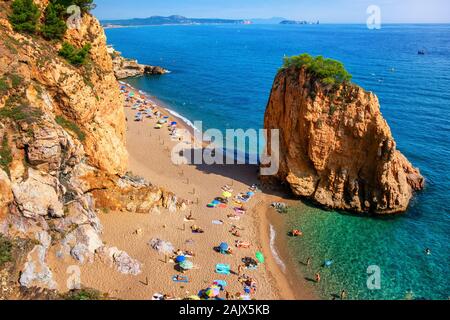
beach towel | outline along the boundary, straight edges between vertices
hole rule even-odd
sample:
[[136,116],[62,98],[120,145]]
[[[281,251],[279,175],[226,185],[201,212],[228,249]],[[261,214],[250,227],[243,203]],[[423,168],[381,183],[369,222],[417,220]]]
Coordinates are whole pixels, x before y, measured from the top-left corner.
[[223,221],[219,220],[214,220],[213,219],[212,224],[217,225],[222,225],[225,223]]
[[216,267],[216,273],[225,275],[229,275],[231,273],[230,266],[231,265],[225,264],[217,264]]

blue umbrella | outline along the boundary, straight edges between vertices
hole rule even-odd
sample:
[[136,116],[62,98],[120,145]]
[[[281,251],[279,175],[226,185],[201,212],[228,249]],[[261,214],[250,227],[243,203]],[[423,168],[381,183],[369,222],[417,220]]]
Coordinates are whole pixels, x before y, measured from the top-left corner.
[[176,262],[179,263],[186,261],[186,257],[181,255],[176,257]]
[[226,243],[221,243],[219,247],[221,251],[227,251],[229,249],[229,245]]

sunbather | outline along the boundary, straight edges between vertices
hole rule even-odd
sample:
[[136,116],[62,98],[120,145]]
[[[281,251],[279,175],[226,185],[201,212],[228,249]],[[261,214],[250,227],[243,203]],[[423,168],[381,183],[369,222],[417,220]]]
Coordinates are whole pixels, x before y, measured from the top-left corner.
[[195,233],[204,233],[204,230],[203,230],[199,227],[195,225],[194,224],[191,228],[192,232]]

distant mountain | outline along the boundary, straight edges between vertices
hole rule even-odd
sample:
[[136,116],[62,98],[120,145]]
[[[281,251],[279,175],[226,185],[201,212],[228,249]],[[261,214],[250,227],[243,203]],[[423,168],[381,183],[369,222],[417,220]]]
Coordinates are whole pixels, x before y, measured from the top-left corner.
[[218,19],[187,18],[187,17],[176,15],[166,17],[162,16],[154,16],[146,18],[138,18],[122,20],[101,20],[102,26],[132,26],[155,25],[180,25],[203,24],[251,24],[251,21],[247,20]]
[[321,23],[319,21],[315,22],[302,21],[294,20],[284,20],[279,23],[279,24],[288,25],[300,25],[313,24],[317,24]]
[[254,24],[278,24],[283,21],[288,19],[281,17],[273,17],[271,18],[260,18],[250,19],[250,21]]

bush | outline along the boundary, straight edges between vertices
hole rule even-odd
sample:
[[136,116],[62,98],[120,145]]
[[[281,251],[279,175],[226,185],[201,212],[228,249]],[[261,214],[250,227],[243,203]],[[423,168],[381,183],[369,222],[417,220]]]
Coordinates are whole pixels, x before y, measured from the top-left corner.
[[23,80],[20,76],[16,74],[13,74],[10,76],[12,88],[16,88],[21,84]]
[[82,65],[84,64],[87,57],[90,49],[91,49],[91,45],[89,44],[84,45],[81,49],[77,49],[72,45],[66,42],[64,42],[62,48],[59,52],[59,55],[66,59],[67,61],[73,65],[77,66]]
[[34,4],[33,0],[14,0],[12,4],[12,13],[9,17],[9,20],[12,25],[14,30],[18,32],[35,33],[37,28],[37,24],[40,14],[38,6]]
[[0,78],[0,94],[2,95],[7,94],[5,93],[9,90],[9,86],[5,78]]
[[84,141],[86,137],[85,133],[74,123],[70,121],[62,116],[57,116],[55,119],[56,122],[62,127],[72,132],[77,135],[77,136],[80,141]]
[[284,60],[283,68],[288,68],[294,66],[299,68],[304,67],[310,72],[317,77],[326,85],[332,85],[341,84],[345,82],[350,82],[353,76],[347,71],[342,63],[338,61],[331,59],[326,59],[321,56],[313,57],[308,54],[302,54],[302,55],[290,57],[285,57]]
[[60,41],[63,37],[67,29],[66,23],[64,19],[65,11],[65,7],[60,4],[54,2],[50,2],[47,7],[45,11],[45,15],[44,24],[41,29],[43,35],[45,39],[50,40],[56,39]]
[[[7,135],[5,134],[2,141],[0,151],[0,166],[8,175],[9,177],[10,173],[10,163],[11,165],[13,159],[12,156],[11,150],[9,146],[8,139]],[[0,265],[1,263],[1,256],[0,258]],[[0,240],[1,242],[1,237]]]
[[99,291],[92,289],[82,289],[80,290],[73,290],[64,295],[63,298],[66,300],[102,300],[102,295]]
[[11,261],[12,259],[12,247],[13,247],[11,242],[5,238],[0,233],[0,267],[3,267],[4,264]]
[[81,11],[84,12],[88,12],[93,9],[95,8],[95,4],[93,4],[93,0],[55,0],[54,2],[61,5],[65,8],[67,8],[72,5],[76,5],[76,6],[80,7]]

